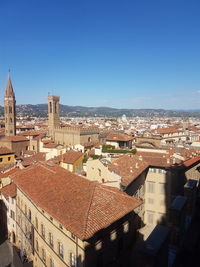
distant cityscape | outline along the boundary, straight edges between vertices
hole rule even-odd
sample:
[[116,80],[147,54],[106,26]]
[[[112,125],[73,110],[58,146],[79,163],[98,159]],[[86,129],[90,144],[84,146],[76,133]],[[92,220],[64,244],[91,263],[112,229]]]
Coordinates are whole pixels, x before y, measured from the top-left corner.
[[[176,110],[154,109],[121,109],[106,107],[90,107],[74,106],[64,105],[60,104],[60,115],[64,117],[112,117],[116,118],[125,115],[130,118],[138,116],[141,117],[200,117],[200,110]],[[17,116],[47,117],[48,115],[47,108],[48,110],[47,104],[39,104],[35,105],[27,104],[21,105],[16,105]],[[0,116],[4,116],[4,108],[0,105]]]
[[[48,104],[38,105],[23,105],[16,107],[16,98],[9,73],[4,98],[4,115],[0,123],[0,253],[0,262],[5,266],[17,266],[58,267],[62,266],[79,267],[104,267],[161,266],[175,267],[192,265],[191,258],[197,262],[200,245],[199,215],[200,209],[199,183],[200,179],[200,117],[190,117],[179,111],[151,110],[119,110],[115,109],[74,107],[60,105],[60,96],[48,95]],[[138,115],[132,116],[137,111]]]

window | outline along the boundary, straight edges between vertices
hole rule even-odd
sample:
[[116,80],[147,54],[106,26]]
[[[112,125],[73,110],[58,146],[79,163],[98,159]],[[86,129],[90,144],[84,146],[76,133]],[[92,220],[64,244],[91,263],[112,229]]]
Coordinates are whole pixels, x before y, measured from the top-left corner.
[[11,210],[10,211],[10,216],[14,221],[15,219],[15,212]]
[[44,239],[45,237],[45,228],[43,224],[41,224],[41,234]]
[[18,206],[20,206],[20,197],[17,197]]
[[38,240],[36,240],[36,242],[35,246],[37,251],[39,251]]
[[154,213],[149,211],[147,213],[147,221],[149,224],[153,224],[154,220]]
[[25,215],[27,215],[27,207],[25,203]]
[[70,265],[71,267],[75,267],[76,265],[76,257],[74,253],[70,253]]
[[75,239],[75,237],[76,237],[72,232],[71,235],[72,239],[76,240]]
[[28,146],[26,146],[26,150],[28,150]]
[[38,228],[38,220],[36,216],[35,221],[35,226],[37,230]]
[[12,160],[11,159],[11,157],[8,157],[8,161]]
[[29,208],[28,213],[28,217],[31,222],[31,210]]
[[58,242],[58,253],[61,258],[63,258],[63,244],[60,242]]
[[57,113],[57,105],[56,101],[54,105],[55,107],[55,113]]
[[49,103],[50,107],[49,105],[50,113],[52,113],[52,102]]
[[101,169],[98,169],[99,175],[100,177],[101,175]]
[[9,113],[12,113],[12,108],[13,107],[9,106]]
[[147,192],[150,193],[154,193],[155,191],[155,182],[153,182],[149,181],[148,183],[147,181]]
[[163,183],[159,183],[159,193],[161,194],[165,194],[165,184]]
[[46,253],[44,249],[42,249],[42,258],[43,262],[46,262]]
[[49,243],[52,248],[53,246],[53,234],[51,233],[49,233]]
[[54,262],[52,258],[50,258],[50,267],[54,267]]
[[21,217],[22,216],[18,215],[18,223],[20,227],[21,225]]
[[10,122],[12,123],[12,118],[10,118]]
[[3,160],[3,158],[0,158],[0,162],[4,161]]

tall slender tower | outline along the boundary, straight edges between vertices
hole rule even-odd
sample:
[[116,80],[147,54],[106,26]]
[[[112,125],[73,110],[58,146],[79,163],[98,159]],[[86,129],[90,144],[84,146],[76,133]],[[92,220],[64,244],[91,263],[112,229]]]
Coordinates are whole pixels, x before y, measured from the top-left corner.
[[15,100],[15,96],[12,85],[10,77],[10,70],[8,74],[8,79],[4,97],[4,106],[5,124],[5,135],[7,136],[11,136],[16,135],[16,111],[15,106],[16,102]]
[[59,102],[60,98],[57,96],[48,96],[48,121],[49,135],[51,135],[54,139],[54,129],[60,127],[59,109]]

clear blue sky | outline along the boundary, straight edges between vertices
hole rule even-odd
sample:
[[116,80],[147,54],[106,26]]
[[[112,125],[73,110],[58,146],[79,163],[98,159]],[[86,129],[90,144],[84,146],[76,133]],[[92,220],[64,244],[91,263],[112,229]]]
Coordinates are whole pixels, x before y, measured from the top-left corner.
[[200,108],[200,0],[186,0],[129,0],[0,0],[0,104],[2,105],[8,69],[11,68],[11,77],[16,96],[17,104],[29,103],[33,104],[46,102],[48,92],[61,96],[61,103],[71,105],[96,106],[106,106],[122,108],[146,108],[185,109]]

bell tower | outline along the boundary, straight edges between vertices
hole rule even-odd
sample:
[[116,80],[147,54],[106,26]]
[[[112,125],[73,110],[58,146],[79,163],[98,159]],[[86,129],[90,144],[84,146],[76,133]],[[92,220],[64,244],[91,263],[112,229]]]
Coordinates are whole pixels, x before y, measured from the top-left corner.
[[59,109],[59,102],[60,98],[57,96],[50,96],[52,95],[48,96],[48,121],[49,135],[51,135],[54,139],[54,130],[55,128],[59,128],[60,126]]
[[10,70],[8,74],[8,79],[6,88],[4,96],[4,107],[5,125],[5,135],[8,136],[12,136],[16,135],[16,111],[15,106],[16,102],[15,100],[15,96],[12,85],[10,75]]

